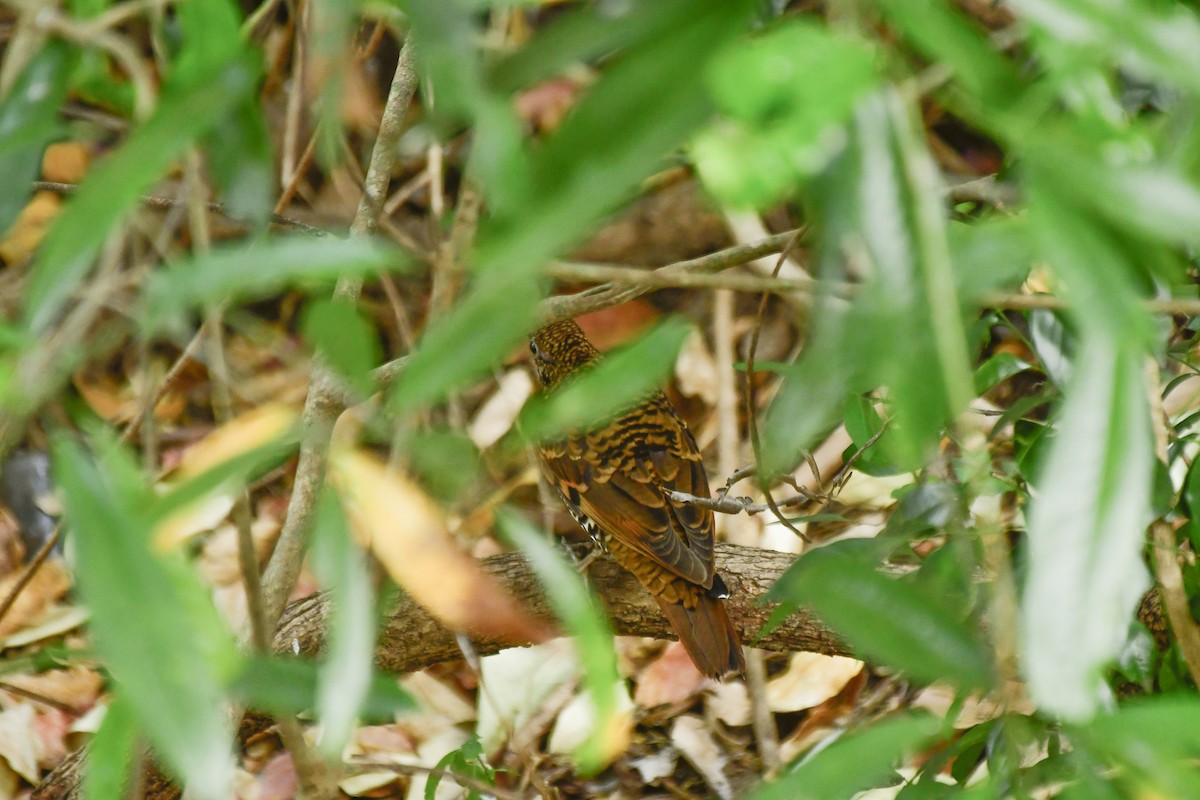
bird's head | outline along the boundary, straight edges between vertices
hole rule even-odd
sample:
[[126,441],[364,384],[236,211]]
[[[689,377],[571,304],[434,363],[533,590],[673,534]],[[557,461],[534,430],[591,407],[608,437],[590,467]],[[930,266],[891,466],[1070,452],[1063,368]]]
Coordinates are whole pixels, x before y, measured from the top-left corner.
[[596,361],[599,357],[599,352],[587,338],[580,327],[573,320],[564,320],[542,327],[530,337],[530,349],[535,370],[539,381],[544,388],[551,389],[556,387],[568,376],[579,369]]

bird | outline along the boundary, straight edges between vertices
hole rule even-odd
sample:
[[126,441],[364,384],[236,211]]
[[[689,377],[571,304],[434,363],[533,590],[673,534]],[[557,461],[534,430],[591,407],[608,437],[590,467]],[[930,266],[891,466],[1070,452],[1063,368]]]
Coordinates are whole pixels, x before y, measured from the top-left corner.
[[[542,472],[562,499],[570,513],[601,550],[637,578],[656,600],[699,672],[719,680],[745,671],[745,661],[739,639],[724,605],[730,591],[714,565],[714,521],[712,509],[693,503],[676,501],[671,492],[677,491],[697,497],[710,497],[710,487],[698,447],[687,425],[661,390],[637,402],[608,421],[587,430],[570,431],[536,444]],[[529,338],[532,361],[543,393],[551,393],[600,361],[601,355],[576,322],[567,319],[544,326]]]

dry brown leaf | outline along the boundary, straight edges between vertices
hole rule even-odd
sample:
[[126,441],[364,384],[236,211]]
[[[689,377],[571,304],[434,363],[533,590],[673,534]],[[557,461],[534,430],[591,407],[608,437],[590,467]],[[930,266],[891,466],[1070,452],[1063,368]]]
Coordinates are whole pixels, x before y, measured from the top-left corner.
[[814,707],[837,695],[864,667],[863,662],[842,656],[830,656],[800,651],[791,656],[788,669],[768,682],[766,688],[766,699],[771,712],[792,712]]
[[[284,404],[269,404],[239,416],[213,430],[189,449],[180,460],[174,483],[179,483],[281,438],[298,422],[299,416],[295,408]],[[164,550],[177,546],[201,532],[213,529],[225,519],[232,507],[240,488],[232,487],[225,491],[210,494],[180,508],[160,522],[154,533],[155,546]]]
[[339,789],[350,797],[392,797],[395,793],[391,791],[379,795],[379,790],[390,786],[399,780],[398,772],[378,770],[358,774],[342,780],[338,785]]
[[42,163],[42,176],[45,181],[65,183],[78,183],[83,179],[90,162],[90,153],[86,144],[76,141],[51,143],[44,152]]
[[552,628],[525,612],[500,584],[459,549],[449,534],[443,512],[415,483],[374,457],[358,451],[344,450],[334,453],[330,461],[331,478],[345,504],[353,527],[396,581],[437,618],[450,628],[489,638],[520,643],[546,640],[554,634]]
[[4,683],[51,700],[79,711],[82,711],[94,705],[104,685],[104,680],[97,671],[82,665],[74,665],[66,669],[51,670],[36,674],[17,674],[6,676],[2,679]]
[[[212,585],[219,586],[242,582],[242,574],[238,553],[238,532],[233,524],[218,525],[214,533],[207,539],[197,563],[201,575]],[[260,564],[267,558],[281,529],[281,520],[273,513],[263,513],[262,507],[251,523],[250,528],[256,554]]]
[[0,242],[0,257],[5,263],[12,264],[23,262],[36,250],[44,237],[49,225],[57,215],[62,205],[62,200],[57,194],[50,192],[36,192]]
[[286,750],[278,753],[269,761],[257,777],[257,791],[256,796],[258,800],[292,800],[297,796],[298,784],[297,777],[291,755]]
[[72,717],[60,709],[50,708],[35,713],[34,727],[37,737],[36,750],[39,768],[52,769],[65,759],[69,749],[66,740],[71,728]]
[[[13,605],[0,623],[0,637],[5,637],[35,622],[59,599],[71,588],[71,578],[60,558],[51,558],[44,563],[18,595]],[[6,598],[20,579],[21,573],[14,573],[0,580],[0,598]]]
[[573,105],[581,90],[579,82],[565,77],[559,77],[547,80],[533,86],[517,95],[514,102],[518,115],[530,124],[538,132],[549,132],[555,129]]
[[714,738],[702,719],[692,714],[685,714],[676,718],[672,726],[670,734],[672,743],[697,770],[721,800],[733,800],[733,789],[724,771],[726,757],[717,744]]
[[695,696],[709,682],[695,667],[680,642],[670,642],[659,657],[649,664],[639,675],[634,700],[640,707],[647,708],[678,703]]
[[242,414],[213,430],[186,452],[179,466],[178,475],[183,478],[193,477],[229,460],[280,439],[298,422],[299,415],[295,407],[281,403],[272,403]]

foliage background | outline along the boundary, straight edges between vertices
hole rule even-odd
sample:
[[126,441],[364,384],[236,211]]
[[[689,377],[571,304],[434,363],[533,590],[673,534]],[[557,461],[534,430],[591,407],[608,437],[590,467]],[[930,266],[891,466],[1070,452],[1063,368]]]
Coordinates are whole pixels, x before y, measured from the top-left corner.
[[[162,0],[7,1],[0,12],[0,259],[0,454],[50,454],[59,500],[35,485],[4,489],[11,510],[33,494],[39,524],[63,512],[72,578],[55,555],[23,586],[43,539],[10,527],[4,719],[42,749],[6,750],[8,795],[25,790],[64,755],[65,728],[90,707],[106,708],[83,789],[91,797],[119,797],[144,742],[195,796],[422,792],[422,781],[393,775],[399,761],[441,765],[502,792],[850,797],[1196,797],[1198,635],[1193,616],[1196,479],[1195,245],[1200,217],[1200,21],[1192,4],[1168,0],[534,3]],[[596,419],[666,379],[707,449],[715,486],[739,471],[753,502],[802,494],[776,513],[723,520],[726,539],[806,552],[771,591],[779,613],[810,607],[868,661],[807,706],[777,697],[811,668],[802,656],[754,656],[748,682],[732,688],[686,684],[671,652],[613,639],[586,588],[535,529],[566,525],[538,493],[521,436]],[[554,756],[550,723],[527,751],[476,745],[506,661],[466,662],[406,679],[407,692],[371,668],[377,611],[400,586],[451,626],[538,640],[547,634],[462,554],[486,555],[504,542],[528,554],[580,656],[541,657],[583,681],[584,733]],[[542,320],[584,312],[603,344],[630,343],[588,390],[517,411],[530,392],[520,342]],[[337,598],[326,655],[317,665],[262,656],[284,603],[319,586]],[[231,706],[274,710],[285,749],[234,765]],[[363,765],[364,730],[386,731],[391,771]],[[428,709],[430,684],[457,696],[460,715]],[[290,714],[312,711],[309,740]],[[412,722],[433,714],[441,740]],[[408,710],[424,685],[425,717]],[[60,700],[46,693],[72,675]]]

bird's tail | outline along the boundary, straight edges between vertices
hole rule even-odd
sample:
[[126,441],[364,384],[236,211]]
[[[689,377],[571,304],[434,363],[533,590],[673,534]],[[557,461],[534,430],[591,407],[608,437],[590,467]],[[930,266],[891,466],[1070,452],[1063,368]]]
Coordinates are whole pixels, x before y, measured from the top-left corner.
[[706,594],[702,590],[698,592],[695,606],[691,608],[662,599],[657,600],[667,618],[693,662],[702,674],[720,680],[730,675],[744,672],[745,664],[742,647],[732,623],[725,609],[723,600]]

